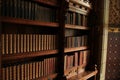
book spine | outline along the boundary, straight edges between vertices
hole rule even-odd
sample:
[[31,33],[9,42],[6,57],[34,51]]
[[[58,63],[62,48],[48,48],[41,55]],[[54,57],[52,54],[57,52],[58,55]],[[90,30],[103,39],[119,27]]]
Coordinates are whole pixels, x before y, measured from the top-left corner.
[[26,45],[27,49],[27,53],[28,52],[30,51],[30,36],[31,35],[27,34],[27,47]]
[[35,62],[33,62],[33,71],[32,76],[33,74],[33,79],[35,79],[36,73],[35,75],[36,71],[35,69],[36,67]]
[[42,46],[41,49],[42,50],[44,50],[44,35],[41,35],[41,39],[42,37],[41,42],[42,43],[41,46]]
[[41,61],[41,75],[43,78],[44,74],[44,61]]
[[6,68],[2,68],[2,79],[5,80],[6,80],[6,71],[5,73]]
[[13,75],[12,77],[13,73],[12,66],[9,67],[9,72],[10,78],[8,79],[13,80]]
[[17,34],[17,53],[20,53],[20,34]]
[[16,66],[13,66],[13,80],[17,80],[17,73],[16,75],[17,71],[16,68],[17,70]]
[[36,72],[36,76],[34,77],[38,78],[39,76],[39,62],[36,62],[35,64],[36,68],[35,66],[36,70],[35,69]]
[[21,80],[20,73],[20,65],[17,65],[17,80]]
[[8,45],[9,47],[8,43],[9,39],[8,41],[8,34],[6,34],[6,38],[5,39],[6,43],[5,47],[6,45],[5,51],[6,49],[6,54],[8,54],[9,53],[9,49]]
[[39,42],[38,44],[39,37],[38,39],[38,34],[36,34],[36,42],[35,40],[36,50],[34,51],[38,51],[38,50],[39,44],[38,46]]
[[14,45],[13,41],[13,37],[14,39],[13,34],[8,34],[8,44],[9,46],[8,47],[9,51],[8,49],[9,54],[13,54],[13,43]]
[[39,33],[39,42],[38,40],[39,44],[38,42],[39,46],[39,52],[41,50],[42,40],[41,39],[41,35]]
[[24,64],[22,64],[21,67],[21,80],[24,80]]
[[28,62],[27,67],[27,80],[30,80],[30,64]]
[[47,48],[46,43],[46,33],[44,36],[44,42],[43,40],[44,44],[44,50],[46,50],[46,46]]
[[25,71],[24,76],[24,80],[28,80],[27,77],[27,64],[24,64],[24,73]]
[[14,41],[13,39],[14,43],[13,41],[14,46],[13,44],[14,52],[15,54],[17,51],[16,46],[17,48],[17,41],[16,43],[17,39],[17,35],[16,34],[12,35],[14,36]]
[[2,46],[1,48],[3,49],[1,49],[2,51],[3,56],[5,53],[5,34],[2,34],[1,36],[2,40],[1,38],[2,42],[1,40]]
[[35,43],[36,39],[35,34],[33,34],[33,43],[32,41],[33,45],[33,51],[35,51],[36,45]]
[[27,16],[28,14],[28,19],[31,19],[31,1],[29,1],[28,4],[28,13]]
[[78,66],[78,52],[75,52],[75,58],[74,56],[75,62],[75,64],[73,65]]
[[39,64],[39,76],[40,78],[42,73],[41,66],[41,61],[37,64]]
[[6,80],[9,80],[10,78],[9,71],[9,67],[6,67]]
[[26,36],[27,38],[26,34],[22,35],[24,36],[24,43],[23,41],[24,47],[24,52],[26,52],[27,48],[27,41]]
[[14,0],[13,3],[13,7],[14,11],[13,14],[14,12],[14,17],[17,18],[17,7],[18,3],[17,5],[17,0]]
[[23,34],[21,34],[20,37],[20,52],[23,53]]
[[33,36],[34,35],[30,34],[30,52],[34,51],[33,50]]
[[34,64],[30,63],[30,80],[33,79],[33,65]]

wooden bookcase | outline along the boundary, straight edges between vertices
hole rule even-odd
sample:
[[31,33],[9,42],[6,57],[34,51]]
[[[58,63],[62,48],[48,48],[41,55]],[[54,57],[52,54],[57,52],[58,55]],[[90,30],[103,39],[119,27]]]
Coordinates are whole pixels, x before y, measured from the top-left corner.
[[0,0],[0,54],[0,80],[50,80],[75,80],[73,79],[82,80],[86,80],[97,75],[97,69],[86,71],[87,65],[89,61],[88,59],[90,54],[89,46],[88,41],[89,43],[89,37],[90,27],[87,26],[87,19],[89,12],[90,9],[92,9],[88,1],[86,2],[83,0],[59,0],[61,1],[55,0],[30,0],[32,1],[26,0],[12,0],[14,1],[8,0]]

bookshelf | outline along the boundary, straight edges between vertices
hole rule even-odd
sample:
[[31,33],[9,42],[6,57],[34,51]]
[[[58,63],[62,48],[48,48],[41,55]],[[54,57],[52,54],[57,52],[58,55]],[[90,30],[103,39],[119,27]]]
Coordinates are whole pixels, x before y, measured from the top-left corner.
[[[90,3],[89,0],[68,0],[67,3],[68,5],[66,14],[65,29],[65,40],[64,57],[64,75],[66,76],[67,80],[85,80],[89,79],[93,80],[93,76],[94,78],[94,80],[96,80],[96,75],[98,72],[98,70],[96,68],[91,70],[86,68],[90,67],[88,66],[90,58],[91,53],[90,48],[89,42],[90,38],[89,36],[91,28],[88,25],[88,21],[89,13],[92,8]],[[95,65],[90,65],[93,66]]]
[[26,0],[13,0],[13,2],[10,0],[6,1],[4,0],[0,0],[0,33],[0,80],[33,80],[72,80],[76,79],[81,80],[86,80],[92,77],[96,76],[97,72],[98,72],[96,68],[94,71],[86,71],[87,64],[89,63],[90,47],[88,43],[89,41],[89,37],[90,27],[88,27],[87,23],[87,19],[89,12],[90,9],[92,9],[89,3],[89,1],[86,2],[82,0],[79,1],[75,0],[68,0],[70,1],[62,0],[61,1],[55,0],[30,0],[32,1]]

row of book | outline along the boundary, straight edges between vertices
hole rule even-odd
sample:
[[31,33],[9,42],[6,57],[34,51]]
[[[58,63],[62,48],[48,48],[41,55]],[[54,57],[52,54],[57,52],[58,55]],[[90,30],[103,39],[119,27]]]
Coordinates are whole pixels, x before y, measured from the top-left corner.
[[49,22],[55,22],[56,20],[56,13],[57,13],[56,9],[52,8],[45,7],[40,5],[39,4],[32,1],[26,0],[2,0],[1,3],[1,15],[4,16],[19,18],[34,20]]
[[13,54],[18,53],[33,52],[47,50],[53,50],[57,48],[56,39],[57,39],[56,35],[50,35],[42,34],[44,35],[40,34],[3,34],[1,35],[2,43],[2,52],[3,56],[5,54]]
[[66,37],[65,40],[65,44],[66,42],[65,47],[66,48],[71,48],[83,46],[87,46],[88,44],[88,35],[81,35],[83,36],[71,37]]
[[85,15],[83,15],[79,13],[72,12],[68,12],[66,15],[66,24],[69,24],[83,26],[87,26],[87,16]]
[[15,65],[11,66],[9,66],[2,68],[2,80],[37,80],[35,79],[42,80],[40,79],[39,78],[45,77],[47,76],[49,80],[50,79],[51,80],[49,76],[47,75],[53,74],[57,73],[56,72],[57,64],[57,58],[55,57],[51,57],[53,58],[47,58],[41,61],[33,62],[22,64]]
[[88,63],[89,55],[89,50],[85,50],[85,51],[74,52],[74,54],[70,55],[65,55],[64,66],[64,70],[70,69],[71,68],[75,66],[78,67],[76,66],[86,65]]

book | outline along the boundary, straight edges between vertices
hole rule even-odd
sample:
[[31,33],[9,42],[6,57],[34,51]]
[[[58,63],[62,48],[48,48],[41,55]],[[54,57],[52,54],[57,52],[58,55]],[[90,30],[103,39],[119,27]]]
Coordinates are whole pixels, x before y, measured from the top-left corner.
[[27,38],[26,40],[27,36],[26,34],[23,34],[24,39],[23,40],[23,45],[24,47],[23,52],[26,52],[27,50]]
[[6,79],[4,80],[9,80],[10,78],[9,71],[9,67],[6,67],[5,74],[6,72]]
[[34,51],[33,50],[33,36],[34,35],[30,34],[30,52]]
[[36,62],[35,65],[36,70],[35,70],[36,72],[35,75],[36,73],[35,77],[38,78],[39,76],[39,62]]
[[13,80],[17,80],[17,73],[16,75],[17,71],[17,66],[15,64],[13,67]]
[[35,43],[36,47],[35,51],[38,51],[39,46],[38,41],[39,37],[38,39],[38,34],[35,35],[36,38]]
[[20,65],[17,65],[17,80],[21,80],[21,70],[20,67],[21,69]]
[[24,49],[24,44],[23,46],[24,42],[24,35],[22,33],[20,36],[20,52],[23,53]]
[[36,66],[34,61],[33,64],[33,72],[32,75],[34,80],[36,77],[36,68],[35,70]]
[[28,75],[27,70],[27,64],[28,63],[24,64],[24,80],[28,80],[28,78],[27,73]]
[[33,52],[37,51],[36,50],[36,37],[35,36],[37,35],[33,34],[33,43],[32,41],[33,47]]
[[17,43],[16,47],[17,53],[20,53],[20,34],[17,34],[17,38],[16,45]]
[[30,80],[30,63],[28,63],[27,66],[27,73],[26,77],[28,77],[26,79]]
[[5,72],[6,68],[2,68],[2,79],[5,80],[6,80],[7,75],[6,77],[6,70]]
[[74,65],[77,66],[78,66],[78,52],[73,53],[75,54],[74,59]]
[[9,44],[8,49],[9,49],[8,52],[9,54],[13,54],[13,43],[14,45],[13,40],[13,34],[8,34],[8,46]]
[[33,79],[33,63],[28,64],[30,65],[29,67],[30,71],[29,69],[30,73],[29,74],[30,80]]
[[1,39],[2,37],[1,41],[2,45],[1,49],[2,47],[1,51],[2,49],[2,53],[4,56],[5,52],[5,34],[1,34]]
[[13,37],[13,45],[14,43],[13,48],[14,51],[12,52],[16,53],[17,51],[16,46],[17,48],[17,41],[16,43],[17,39],[17,35],[15,34],[13,34],[14,39]]
[[7,33],[5,36],[5,42],[6,40],[5,45],[5,50],[7,55],[9,52],[9,46],[8,48],[9,44],[9,40],[8,39],[9,35]]
[[30,52],[30,43],[31,45],[30,40],[30,34],[27,34],[26,42],[27,41],[26,43],[28,44],[26,45],[27,51],[25,52]]
[[20,77],[21,75],[21,80],[24,80],[24,74],[25,76],[24,68],[24,64],[20,65],[21,69],[21,72]]

